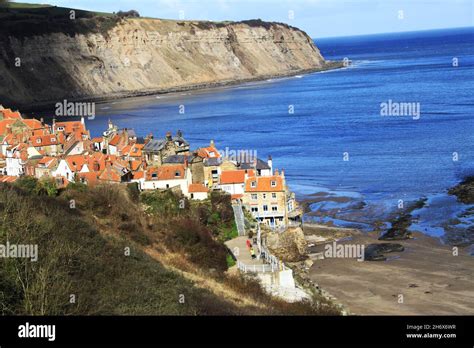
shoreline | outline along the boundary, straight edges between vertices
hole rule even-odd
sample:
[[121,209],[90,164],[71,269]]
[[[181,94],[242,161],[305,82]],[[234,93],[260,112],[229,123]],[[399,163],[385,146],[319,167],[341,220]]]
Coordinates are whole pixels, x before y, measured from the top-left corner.
[[[166,88],[160,88],[149,90],[144,90],[132,92],[119,92],[109,95],[103,96],[72,98],[60,98],[68,100],[68,102],[91,102],[100,104],[115,101],[121,99],[125,99],[155,95],[162,95],[192,91],[204,91],[209,89],[236,86],[251,82],[264,81],[270,79],[276,79],[296,76],[302,74],[308,74],[339,69],[344,67],[343,62],[337,61],[326,61],[323,66],[316,68],[295,70],[279,74],[265,75],[250,78],[233,80],[222,80],[213,82],[193,84]],[[32,104],[20,104],[13,107],[7,106],[13,109],[21,109],[27,114],[49,111],[53,109],[58,100],[53,101],[49,100]]]
[[[441,244],[438,239],[415,231],[413,238],[394,242],[403,246],[405,250],[386,253],[387,261],[366,261],[360,262],[353,258],[327,258],[321,259],[315,250],[308,254],[310,263],[300,268],[299,273],[323,292],[327,293],[333,301],[343,306],[350,315],[460,315],[472,313],[474,309],[474,280],[470,275],[474,260],[469,254],[467,247],[459,247],[456,256],[453,247]],[[379,241],[377,233],[367,233],[352,229],[330,227],[314,224],[305,227],[304,232],[308,242],[316,244],[320,249],[324,249],[324,244],[331,243],[330,236],[337,233],[336,239],[338,244],[381,244],[385,241]],[[403,295],[403,302],[399,303],[399,295]]]

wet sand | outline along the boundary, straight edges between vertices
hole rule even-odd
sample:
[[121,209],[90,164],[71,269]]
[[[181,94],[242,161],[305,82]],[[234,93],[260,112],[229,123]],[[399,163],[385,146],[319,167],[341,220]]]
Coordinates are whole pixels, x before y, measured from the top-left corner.
[[[414,239],[392,242],[403,245],[406,249],[402,252],[385,254],[387,261],[369,261],[359,262],[355,259],[331,259],[315,260],[309,272],[310,278],[322,288],[327,291],[348,309],[351,314],[362,315],[474,315],[474,257],[469,255],[467,248],[459,248],[459,256],[453,256],[453,250],[451,246],[442,245],[438,239],[414,232]],[[351,230],[352,239],[340,243],[361,244],[381,243],[374,232],[367,234]],[[334,233],[347,234],[347,229],[307,228],[304,233],[311,235],[319,235],[323,234],[327,237]],[[399,295],[403,295],[403,303],[399,303]]]

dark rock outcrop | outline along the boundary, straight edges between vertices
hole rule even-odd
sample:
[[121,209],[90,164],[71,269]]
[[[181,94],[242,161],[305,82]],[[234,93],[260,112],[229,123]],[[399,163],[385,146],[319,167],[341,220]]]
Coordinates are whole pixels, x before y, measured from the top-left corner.
[[394,243],[381,243],[379,244],[371,244],[365,248],[364,256],[364,260],[369,261],[385,261],[386,259],[384,254],[394,252],[400,252],[404,251],[404,247],[402,245]]
[[459,201],[465,204],[474,204],[474,176],[472,176],[467,178],[462,182],[448,191],[449,194],[454,195],[458,198]]

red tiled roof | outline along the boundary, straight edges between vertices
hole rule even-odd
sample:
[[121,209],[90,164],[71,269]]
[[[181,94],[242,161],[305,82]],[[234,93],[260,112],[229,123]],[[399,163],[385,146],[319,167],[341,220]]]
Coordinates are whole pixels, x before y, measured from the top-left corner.
[[134,144],[131,148],[129,154],[129,156],[134,157],[140,157],[142,156],[142,152],[144,145],[142,144]]
[[17,111],[15,111],[15,112],[10,109],[2,109],[4,110],[0,110],[0,113],[2,113],[4,118],[7,119],[20,119],[22,118],[20,113]]
[[38,129],[46,127],[38,120],[36,119],[23,119],[21,120],[28,128],[33,129]]
[[94,171],[90,172],[82,173],[78,173],[78,177],[80,180],[81,181],[85,181],[88,185],[92,185],[97,183],[99,179],[100,175],[100,172]]
[[69,121],[65,122],[56,122],[56,130],[60,127],[64,128],[64,132],[67,134],[73,133],[86,134],[87,132],[84,125],[79,121]]
[[130,161],[130,169],[133,171],[137,171],[140,166],[142,165],[142,161],[137,160],[135,161]]
[[185,176],[185,166],[181,164],[177,165],[170,165],[158,167],[151,167],[147,169],[146,176],[146,180],[164,180],[183,179]]
[[[245,191],[248,192],[275,192],[284,190],[283,180],[284,179],[280,176],[273,175],[275,176],[262,176],[258,177],[256,176],[250,177],[246,180]],[[255,187],[252,187],[252,183],[255,183]],[[274,184],[272,187],[272,182]]]
[[121,177],[113,167],[109,166],[107,166],[102,172],[99,177],[99,179],[104,181],[121,182]]
[[10,183],[15,181],[19,178],[18,177],[12,176],[0,176],[0,182],[10,182]]
[[0,135],[2,135],[6,134],[7,128],[16,122],[16,120],[14,119],[5,119],[0,121]]
[[209,192],[209,189],[202,184],[190,184],[188,188],[189,193],[207,192]]
[[245,170],[231,170],[229,171],[222,171],[220,178],[220,183],[223,184],[227,184],[244,183],[245,181]]
[[116,135],[109,141],[109,145],[116,146],[117,146],[121,138],[120,135]]
[[72,171],[81,171],[81,170],[86,163],[87,165],[88,160],[88,157],[83,155],[69,155],[71,156],[66,156],[65,159],[69,167]]
[[60,143],[57,138],[56,135],[50,134],[49,135],[45,135],[35,136],[31,137],[29,141],[32,146],[35,147],[57,145]]
[[144,178],[145,174],[145,172],[143,171],[139,171],[134,173],[133,174],[133,179],[137,180],[139,179]]
[[213,146],[208,146],[210,147],[200,148],[198,150],[198,155],[203,158],[219,158],[221,157],[217,149]]

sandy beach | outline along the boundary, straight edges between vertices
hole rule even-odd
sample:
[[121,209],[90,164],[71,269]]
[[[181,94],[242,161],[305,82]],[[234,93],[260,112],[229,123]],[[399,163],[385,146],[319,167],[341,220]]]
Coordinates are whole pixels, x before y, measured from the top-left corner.
[[[354,315],[474,315],[474,283],[473,274],[474,258],[469,255],[467,248],[459,248],[459,256],[453,256],[453,247],[441,244],[439,240],[420,233],[413,233],[413,239],[393,242],[404,245],[404,252],[388,253],[386,261],[366,261],[360,262],[355,259],[339,258],[330,258],[315,260],[309,271],[310,279],[332,295]],[[363,233],[353,230],[312,226],[305,228],[305,234],[309,239],[318,240],[314,236],[330,236],[336,234],[340,237],[350,235],[350,239],[339,243],[364,244],[381,243],[374,233]],[[399,303],[401,296],[403,294],[403,303]],[[324,250],[321,244],[319,249]]]

